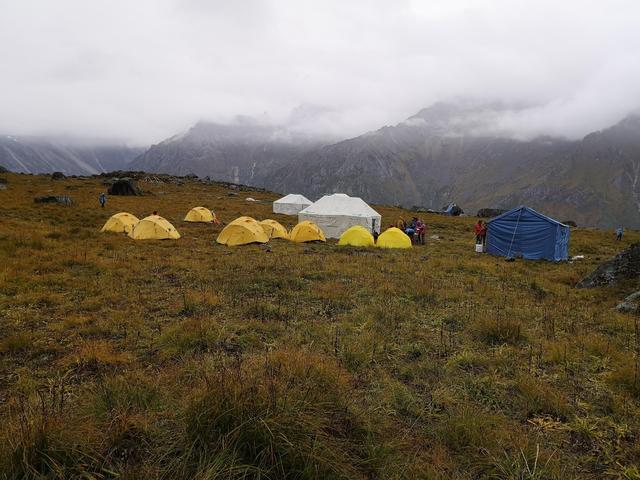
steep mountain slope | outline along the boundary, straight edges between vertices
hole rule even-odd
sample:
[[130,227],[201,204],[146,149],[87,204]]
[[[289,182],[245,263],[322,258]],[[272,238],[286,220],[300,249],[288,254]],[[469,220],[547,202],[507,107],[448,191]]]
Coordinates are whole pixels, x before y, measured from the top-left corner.
[[583,225],[640,227],[640,117],[630,117],[609,129],[593,133],[578,141],[548,137],[522,141],[496,129],[502,115],[515,108],[499,104],[456,104],[438,103],[397,124],[335,143],[323,138],[300,134],[287,126],[272,126],[245,119],[232,125],[200,123],[183,135],[174,137],[152,147],[131,164],[132,169],[177,174],[193,173],[217,179],[264,187],[277,191],[301,193],[313,199],[326,193],[339,192],[360,196],[371,202],[409,206],[417,205],[437,209],[454,200],[470,213],[484,207],[510,208],[523,203],[563,220],[571,219]]
[[209,176],[218,180],[261,186],[265,185],[265,178],[280,168],[287,166],[321,144],[321,139],[293,131],[285,127],[266,125],[244,118],[231,125],[203,122],[197,124],[184,134],[170,138],[157,145],[153,145],[150,149],[131,163],[131,169],[180,175],[194,173],[200,176]]
[[268,187],[282,191],[297,191],[314,198],[326,192],[339,191],[361,196],[372,202],[423,206],[437,209],[454,200],[472,213],[483,207],[509,208],[524,203],[564,220],[572,219],[583,225],[596,225],[607,227],[623,224],[632,227],[640,227],[640,119],[631,117],[604,131],[591,134],[579,142],[556,138],[541,138],[525,141],[485,134],[478,128],[499,112],[495,110],[480,111],[439,104],[393,127],[385,127],[362,136],[318,149],[302,161],[274,173],[266,182]]
[[34,173],[46,173],[56,171],[60,171],[66,174],[93,174],[125,168],[131,160],[141,153],[142,149],[129,147],[124,145],[100,143],[70,139],[50,139],[38,137],[24,137],[2,136],[0,140],[0,164],[9,170],[17,172]]

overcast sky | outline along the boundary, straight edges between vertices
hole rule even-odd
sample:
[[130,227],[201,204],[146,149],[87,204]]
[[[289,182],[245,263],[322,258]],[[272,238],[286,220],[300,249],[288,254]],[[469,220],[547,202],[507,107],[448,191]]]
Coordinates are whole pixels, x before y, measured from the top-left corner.
[[239,114],[259,116],[282,122],[297,104],[314,104],[328,109],[319,127],[352,135],[400,121],[436,101],[459,97],[523,103],[536,106],[505,118],[503,125],[523,135],[550,133],[574,137],[607,126],[640,106],[640,2],[636,0],[430,0],[271,0],[0,0],[0,132],[10,134],[65,134],[122,138],[135,143],[152,143],[184,130],[200,119],[226,121]]

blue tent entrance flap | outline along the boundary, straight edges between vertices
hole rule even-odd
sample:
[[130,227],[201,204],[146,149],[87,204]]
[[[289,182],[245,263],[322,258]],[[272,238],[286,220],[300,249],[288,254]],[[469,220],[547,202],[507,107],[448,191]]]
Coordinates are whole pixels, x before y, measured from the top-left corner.
[[521,257],[527,259],[545,259],[553,261],[568,260],[568,251],[570,231],[568,226],[539,213],[532,209],[525,206],[520,206],[490,220],[487,224],[487,253],[508,257]]

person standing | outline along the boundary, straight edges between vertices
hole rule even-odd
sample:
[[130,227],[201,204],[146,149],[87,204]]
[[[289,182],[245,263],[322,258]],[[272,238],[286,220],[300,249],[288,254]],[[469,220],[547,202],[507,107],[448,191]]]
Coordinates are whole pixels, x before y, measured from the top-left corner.
[[486,235],[486,228],[482,220],[478,220],[474,227],[474,231],[476,236],[476,244],[483,244],[483,232],[484,230],[484,235]]
[[99,196],[99,202],[102,208],[104,208],[106,203],[107,198],[105,193],[103,192],[101,192]]
[[426,228],[426,224],[420,219],[417,219],[415,225],[415,229],[417,238],[417,242],[421,245],[425,245]]
[[412,245],[413,244],[415,240],[414,236],[415,232],[415,229],[408,225],[404,232],[411,240]]
[[616,239],[617,241],[621,241],[624,233],[624,228],[621,226],[619,226],[616,230]]
[[484,222],[482,222],[482,228],[480,232],[480,237],[481,243],[483,246],[483,251],[486,244],[487,228],[487,224]]

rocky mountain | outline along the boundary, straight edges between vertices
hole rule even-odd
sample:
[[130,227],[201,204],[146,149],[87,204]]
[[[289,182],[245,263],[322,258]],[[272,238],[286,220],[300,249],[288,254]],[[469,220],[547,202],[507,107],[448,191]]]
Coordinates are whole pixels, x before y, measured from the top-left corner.
[[82,140],[65,138],[55,139],[40,137],[0,136],[0,164],[9,170],[17,172],[34,173],[49,173],[55,171],[60,171],[68,175],[76,174],[81,175],[94,174],[126,168],[130,161],[144,151],[140,148],[132,148],[122,144],[99,141]]
[[263,187],[286,193],[295,191],[314,199],[326,193],[342,192],[363,197],[369,202],[439,209],[453,200],[471,214],[483,207],[508,208],[525,204],[562,220],[574,220],[580,225],[640,227],[640,117],[629,117],[608,129],[590,134],[578,141],[549,137],[521,140],[496,128],[502,116],[519,108],[497,104],[474,105],[438,103],[394,126],[387,126],[357,137],[337,142],[303,133],[288,126],[275,126],[244,118],[230,125],[200,122],[183,135],[174,137],[152,147],[129,166],[133,169],[174,174],[194,173],[200,176]]
[[421,206],[438,209],[453,200],[471,213],[483,207],[509,208],[523,203],[563,220],[574,220],[580,225],[640,227],[640,117],[630,117],[604,131],[593,133],[578,141],[546,137],[525,141],[486,132],[485,128],[499,112],[499,108],[471,109],[444,104],[438,104],[393,127],[384,127],[376,131],[315,150],[300,161],[276,172],[265,181],[269,187],[281,191],[297,191],[313,198],[325,193],[338,191],[361,196],[372,202]]
[[152,147],[146,152],[131,163],[130,169],[181,175],[193,173],[202,177],[208,176],[214,179],[255,186],[265,186],[267,178],[280,169],[285,168],[303,158],[312,150],[327,142],[327,138],[308,134],[285,125],[281,126],[264,123],[245,117],[240,117],[231,124],[224,124],[205,122],[198,123],[184,134],[172,137]]

